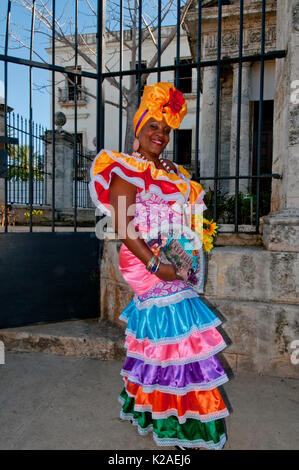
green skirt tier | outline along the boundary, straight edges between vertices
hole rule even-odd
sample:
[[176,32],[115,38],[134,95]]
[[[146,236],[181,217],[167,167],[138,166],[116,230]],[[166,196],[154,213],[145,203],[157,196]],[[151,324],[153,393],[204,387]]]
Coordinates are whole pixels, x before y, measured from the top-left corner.
[[188,418],[185,423],[180,424],[176,416],[171,416],[165,419],[152,419],[151,412],[139,412],[134,410],[135,398],[129,397],[124,387],[120,395],[119,400],[122,405],[121,418],[125,420],[129,420],[138,427],[138,432],[143,435],[151,431],[153,432],[153,437],[158,446],[180,446],[192,448],[193,447],[203,447],[209,449],[220,450],[226,441],[226,435],[224,419],[219,419],[204,423],[197,419]]

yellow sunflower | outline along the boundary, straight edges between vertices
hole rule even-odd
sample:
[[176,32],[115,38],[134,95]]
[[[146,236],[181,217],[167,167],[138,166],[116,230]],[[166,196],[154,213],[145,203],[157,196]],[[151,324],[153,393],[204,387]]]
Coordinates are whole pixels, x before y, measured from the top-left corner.
[[203,250],[206,252],[210,252],[213,247],[213,241],[212,237],[206,235],[206,237],[204,234],[203,241]]
[[217,231],[218,226],[216,224],[213,220],[210,221],[204,218],[203,219],[203,227],[204,233],[205,233],[210,236],[215,236]]

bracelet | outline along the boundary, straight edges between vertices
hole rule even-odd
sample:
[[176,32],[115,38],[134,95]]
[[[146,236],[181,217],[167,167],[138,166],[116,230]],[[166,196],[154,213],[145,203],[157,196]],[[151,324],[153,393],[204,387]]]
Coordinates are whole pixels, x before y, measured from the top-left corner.
[[158,260],[154,267],[152,269],[152,273],[156,273],[158,270],[160,266],[161,261],[158,257]]
[[157,265],[157,260],[159,259],[155,256],[153,256],[148,262],[146,266],[146,268],[147,270],[152,272],[153,267],[154,267],[156,263]]
[[154,273],[153,274],[157,272],[160,266],[161,261],[157,256],[153,256],[148,262],[146,266],[146,269],[152,273]]

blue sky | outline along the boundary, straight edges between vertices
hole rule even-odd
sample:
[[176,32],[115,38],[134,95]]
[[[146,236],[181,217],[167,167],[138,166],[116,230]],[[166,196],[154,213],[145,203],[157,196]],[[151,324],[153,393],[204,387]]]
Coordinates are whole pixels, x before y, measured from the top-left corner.
[[[13,64],[8,64],[8,105],[14,108],[14,112],[20,114],[25,117],[29,117],[29,68],[24,66]],[[30,53],[28,48],[30,40],[31,12],[17,4],[17,0],[13,0],[11,11],[11,26],[10,31],[21,40],[24,45],[22,45],[12,38],[9,41],[9,55],[29,59]],[[33,117],[34,121],[46,127],[50,127],[50,104],[49,71],[33,68]],[[94,32],[93,23],[96,21],[87,14],[85,1],[79,0],[79,30],[83,30],[86,32]],[[56,0],[56,15],[57,19],[63,13],[66,20],[70,18],[74,19],[74,0]],[[34,40],[34,51],[42,57],[45,61],[49,61],[49,57],[45,50],[49,45],[49,38],[44,34],[36,33]],[[7,0],[0,0],[1,5],[0,16],[0,45],[1,53],[4,53],[4,39],[6,23]],[[2,62],[0,68],[0,96],[4,96],[4,67]],[[51,10],[52,0],[45,1]],[[40,58],[34,53],[33,60],[40,61]],[[95,0],[91,0],[91,4],[95,4]],[[43,33],[47,31],[44,27]],[[69,33],[73,32],[70,28]]]
[[[31,22],[31,12],[18,4],[23,1],[28,3],[28,0],[12,0],[11,19],[11,23],[10,32],[21,40],[22,45],[12,37],[10,37],[8,54],[17,57],[29,59],[30,30]],[[13,64],[8,64],[8,105],[14,108],[14,112],[28,118],[29,114],[29,67]],[[50,90],[49,83],[50,75],[48,71],[33,68],[33,118],[35,122],[49,128],[50,124]],[[79,0],[79,13],[78,17],[79,27],[79,32],[90,33],[96,31],[95,25],[96,21],[96,17],[92,14],[88,6],[88,3],[96,9],[97,0]],[[56,17],[64,26],[68,34],[74,33],[74,28],[70,23],[70,17],[74,21],[75,9],[74,11],[75,0],[56,0]],[[45,27],[41,26],[40,29],[41,33],[36,33],[34,40],[34,51],[33,60],[41,60],[36,54],[42,57],[45,61],[49,62],[49,57],[45,50],[49,45],[49,38],[45,33],[50,31]],[[1,53],[4,53],[4,49],[6,22],[7,0],[0,0],[0,47]],[[3,63],[0,63],[0,96],[4,96],[4,68]],[[52,0],[42,0],[51,12],[52,6]],[[116,12],[118,19],[117,7],[119,0],[114,1],[113,11]],[[150,14],[150,10],[145,7],[146,0],[144,0],[144,14]],[[157,10],[156,5],[151,1],[155,12]],[[173,16],[171,23],[175,25],[175,19]],[[36,21],[36,29],[39,29],[39,23]],[[40,0],[36,0],[37,7]],[[169,25],[169,21],[163,23]],[[128,0],[126,1],[132,2],[135,0]],[[166,3],[166,0],[161,3]]]

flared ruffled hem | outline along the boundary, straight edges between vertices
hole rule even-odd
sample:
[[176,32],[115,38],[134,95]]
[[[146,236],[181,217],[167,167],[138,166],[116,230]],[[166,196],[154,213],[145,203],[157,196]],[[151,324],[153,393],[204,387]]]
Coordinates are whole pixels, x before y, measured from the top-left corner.
[[189,448],[200,447],[208,449],[221,450],[226,441],[226,436],[224,422],[221,418],[207,423],[203,423],[197,419],[191,418],[187,418],[184,423],[180,423],[176,416],[171,416],[161,419],[154,419],[150,412],[139,412],[134,409],[134,399],[127,397],[127,400],[123,395],[124,391],[118,399],[123,408],[120,413],[120,419],[130,421],[137,428],[140,435],[145,435],[152,431],[154,440],[158,446],[175,446],[177,445]]
[[125,387],[121,395],[129,401],[133,399],[134,403],[134,411],[150,412],[154,419],[166,418],[170,416],[176,416],[179,422],[185,422],[187,417],[192,417],[199,420],[203,423],[205,423],[228,416],[228,411],[217,388],[210,391],[191,391],[184,395],[173,394],[156,391],[148,393],[142,389],[144,388],[126,380],[125,378]]
[[189,448],[198,447],[220,450],[226,441],[224,418],[230,415],[217,387],[227,382],[228,378],[216,354],[226,346],[222,336],[215,328],[221,324],[220,319],[212,312],[202,300],[187,289],[184,283],[172,285],[162,282],[141,296],[135,296],[119,318],[127,323],[126,338],[127,357],[120,374],[124,377],[125,387],[119,398],[122,408],[120,416],[125,420],[129,420],[138,427],[138,432],[142,435],[152,431],[154,440],[159,446],[179,446]]
[[143,360],[144,363],[163,367],[167,367],[171,365],[178,365],[191,363],[206,359],[218,353],[227,346],[219,332],[215,328],[202,332],[194,332],[189,337],[185,338],[178,343],[163,345],[153,345],[147,339],[140,343],[132,336],[126,335],[125,347],[127,350],[127,357]]
[[182,396],[192,391],[208,391],[212,390],[225,383],[229,380],[226,374],[223,374],[222,376],[207,383],[194,383],[178,388],[179,387],[164,386],[159,384],[149,385],[145,385],[135,377],[129,375],[126,371],[122,370],[120,374],[128,379],[128,381],[137,385],[142,386],[143,391],[146,393],[153,393],[154,391],[158,391],[162,393],[174,394]]
[[[227,347],[226,343],[224,341],[216,347],[211,351],[203,355],[199,354],[195,356],[189,357],[184,358],[184,357],[176,359],[167,359],[162,362],[158,360],[148,358],[143,355],[133,351],[127,351],[127,357],[131,357],[136,359],[143,360],[144,364],[154,365],[156,366],[167,367],[173,365],[179,365],[192,363],[197,362],[200,360],[204,360],[210,357],[215,355],[220,352]],[[128,349],[126,344],[124,348]]]
[[183,395],[192,390],[211,390],[224,383],[228,380],[225,372],[219,360],[215,355],[210,358],[196,362],[178,365],[165,367],[147,364],[142,360],[129,357],[128,356],[120,373],[130,381],[143,387],[144,391],[149,393],[155,390],[161,391],[165,393],[169,393]]
[[175,344],[188,337],[195,332],[205,332],[220,325],[221,321],[198,297],[186,298],[177,303],[159,306],[153,305],[148,309],[138,310],[134,298],[124,310],[119,318],[123,321],[127,323],[126,334],[134,337],[138,342],[142,342],[147,339],[151,344],[158,345]]

